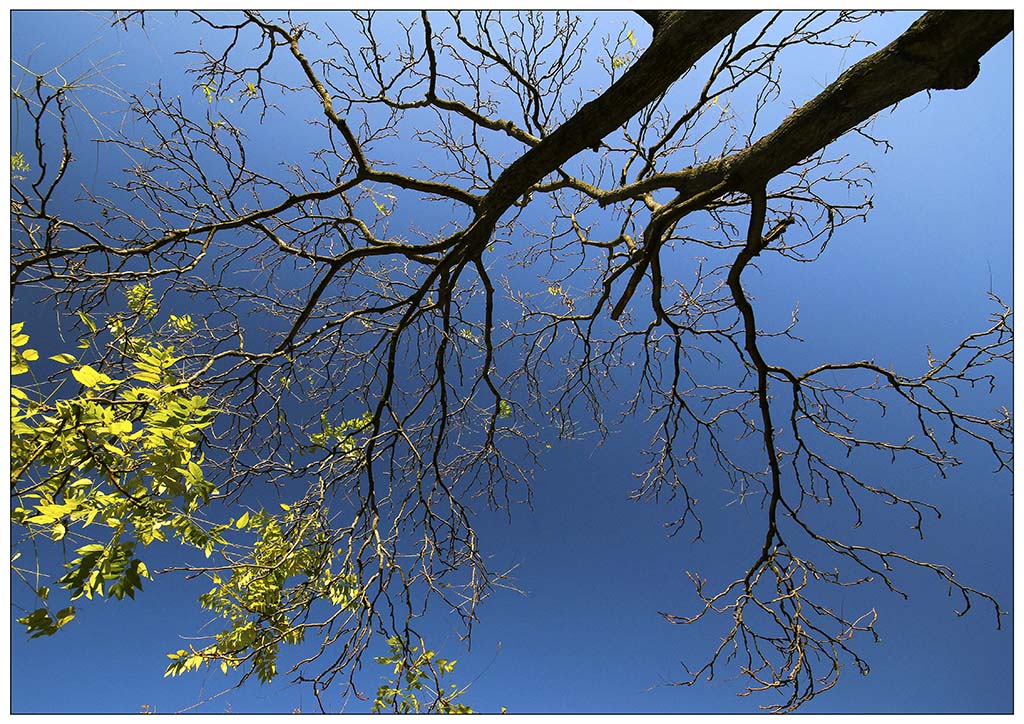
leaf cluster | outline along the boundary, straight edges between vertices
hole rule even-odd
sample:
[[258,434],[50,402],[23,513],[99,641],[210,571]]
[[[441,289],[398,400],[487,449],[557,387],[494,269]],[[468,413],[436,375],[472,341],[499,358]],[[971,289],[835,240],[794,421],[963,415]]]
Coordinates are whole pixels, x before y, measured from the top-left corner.
[[[12,523],[24,534],[14,547],[44,539],[81,542],[57,583],[72,599],[100,597],[131,598],[150,574],[146,564],[136,556],[137,546],[173,538],[209,552],[220,537],[218,528],[198,519],[199,512],[218,491],[202,472],[201,432],[213,424],[214,412],[207,397],[191,394],[190,385],[178,379],[174,348],[141,336],[128,345],[132,353],[128,376],[117,379],[65,352],[50,358],[64,367],[47,395],[42,384],[12,384],[11,398]],[[50,635],[74,618],[74,607],[65,608],[53,618],[45,605],[50,590],[43,586],[33,586],[43,606],[18,619],[34,635]],[[26,347],[29,339],[21,322],[11,326],[13,375],[30,373],[29,363],[39,359],[38,352]],[[99,335],[99,329],[93,324],[89,333]],[[145,314],[148,306],[141,303],[139,314]]]
[[428,649],[423,645],[408,647],[403,638],[395,636],[388,639],[390,655],[374,657],[376,662],[392,668],[393,677],[379,687],[374,699],[373,712],[463,714],[472,714],[474,709],[456,700],[466,691],[455,684],[442,684],[441,680],[454,671],[456,661],[438,657],[435,651]]

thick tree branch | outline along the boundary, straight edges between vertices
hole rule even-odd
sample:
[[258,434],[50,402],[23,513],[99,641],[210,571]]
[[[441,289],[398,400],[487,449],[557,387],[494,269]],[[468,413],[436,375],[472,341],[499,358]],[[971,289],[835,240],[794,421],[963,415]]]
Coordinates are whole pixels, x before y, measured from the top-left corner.
[[792,114],[775,130],[746,149],[731,156],[675,173],[662,174],[600,195],[597,200],[603,205],[641,196],[657,189],[674,188],[687,198],[723,182],[730,191],[739,191],[756,186],[794,166],[879,112],[922,91],[965,88],[977,76],[980,58],[1012,30],[1013,13],[1009,11],[934,11],[927,13],[892,43],[853,66],[817,96]]
[[499,217],[533,186],[582,150],[592,147],[661,95],[686,71],[721,40],[737,30],[757,13],[752,12],[680,11],[665,17],[664,25],[650,46],[624,75],[596,99],[588,103],[540,143],[521,156],[502,173],[481,202],[476,220],[466,232],[465,238],[471,241],[472,253],[477,253],[485,246]]
[[664,25],[668,17],[672,11],[666,10],[636,10],[634,12],[650,25],[655,35]]
[[[128,169],[98,166],[80,203],[66,206],[71,151],[64,121],[79,116],[64,72],[13,97],[38,152],[12,164],[12,273],[23,294],[54,301],[59,317],[112,332],[79,359],[121,380],[137,373],[131,339],[148,325],[161,325],[174,343],[176,376],[215,400],[225,422],[203,433],[202,450],[222,498],[232,503],[287,493],[324,547],[342,558],[329,576],[352,590],[351,606],[306,578],[287,589],[285,631],[315,633],[320,647],[290,669],[319,696],[336,677],[353,679],[378,632],[409,642],[427,603],[456,612],[469,636],[480,600],[507,581],[479,546],[473,500],[501,510],[531,499],[532,472],[551,439],[610,433],[614,411],[652,430],[632,498],[674,501],[673,535],[691,524],[702,537],[698,505],[721,481],[738,504],[760,497],[763,508],[743,566],[723,588],[692,576],[704,610],[669,621],[687,623],[724,612],[726,636],[688,684],[729,664],[775,708],[789,710],[834,686],[848,661],[868,670],[850,642],[874,634],[875,611],[838,612],[839,588],[874,580],[900,594],[893,564],[933,571],[969,604],[982,593],[957,582],[947,567],[833,535],[829,507],[868,519],[867,500],[910,511],[915,531],[936,507],[858,465],[874,456],[928,463],[939,473],[958,464],[958,442],[986,446],[1002,471],[1012,466],[1012,414],[976,408],[972,389],[992,393],[1012,359],[1011,311],[1004,304],[988,326],[911,376],[859,355],[854,362],[817,360],[802,374],[771,363],[797,323],[766,330],[748,279],[762,251],[800,262],[815,259],[838,226],[867,215],[871,177],[870,157],[829,156],[826,147],[846,132],[862,130],[875,113],[922,90],[965,87],[978,74],[978,59],[1011,29],[1010,13],[927,13],[892,44],[855,65],[776,127],[762,125],[772,103],[788,104],[780,73],[790,48],[815,49],[823,60],[867,40],[848,30],[872,13],[832,12],[756,13],[637,11],[654,31],[648,48],[619,24],[608,33],[565,13],[354,14],[325,45],[317,23],[245,13],[234,21],[202,17],[204,44],[182,52],[194,58],[192,99],[155,92],[132,98],[131,120],[110,141],[134,160]],[[268,159],[280,137],[263,116],[272,107],[305,130]],[[245,546],[224,552],[224,565],[170,567],[195,573],[243,569]],[[650,308],[630,313],[631,300],[648,288]],[[593,67],[605,68],[607,89],[594,91]],[[140,294],[153,301],[154,317],[137,311]],[[101,191],[99,169],[110,171],[111,191]],[[41,465],[29,452],[23,475]],[[898,413],[872,427],[890,406]]]

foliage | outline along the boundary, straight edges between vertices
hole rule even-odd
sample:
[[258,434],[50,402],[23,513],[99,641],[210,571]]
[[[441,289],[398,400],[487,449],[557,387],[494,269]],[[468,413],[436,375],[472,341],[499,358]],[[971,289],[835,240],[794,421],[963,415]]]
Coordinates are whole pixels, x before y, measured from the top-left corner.
[[[191,13],[193,47],[173,49],[185,80],[168,76],[137,94],[110,87],[101,63],[77,75],[61,65],[39,75],[23,67],[11,99],[30,156],[12,153],[11,282],[15,304],[43,303],[83,333],[77,349],[42,360],[21,323],[12,326],[12,509],[16,554],[67,555],[51,582],[45,560],[14,562],[39,605],[18,618],[31,636],[51,635],[72,620],[83,598],[132,598],[152,576],[181,574],[204,585],[198,602],[223,624],[208,639],[170,654],[169,676],[213,666],[239,680],[269,681],[286,670],[320,696],[335,684],[358,693],[354,678],[377,637],[388,639],[395,678],[378,691],[377,707],[394,711],[458,710],[449,662],[436,658],[410,626],[429,608],[446,610],[468,638],[488,595],[510,585],[508,564],[488,553],[476,527],[482,508],[505,513],[532,500],[533,469],[555,438],[608,437],[616,424],[647,430],[651,442],[638,454],[632,499],[673,501],[669,533],[705,534],[698,506],[708,479],[750,505],[755,541],[739,570],[691,575],[698,607],[691,615],[662,614],[669,624],[718,619],[722,644],[680,678],[685,686],[737,666],[749,692],[768,692],[768,708],[792,710],[832,687],[849,662],[867,671],[857,645],[874,637],[874,611],[838,608],[849,586],[875,584],[900,594],[897,567],[929,571],[964,601],[998,604],[941,565],[838,531],[880,502],[907,516],[917,532],[935,507],[874,474],[876,458],[922,463],[941,476],[958,464],[958,443],[977,444],[1001,471],[1012,465],[1012,419],[1008,409],[973,411],[971,388],[993,390],[1012,354],[1012,313],[994,294],[990,323],[917,371],[902,372],[866,357],[794,366],[797,313],[778,327],[765,319],[748,283],[758,264],[812,263],[872,209],[869,157],[832,144],[844,135],[884,147],[868,130],[880,112],[922,91],[964,88],[977,76],[980,56],[1011,31],[1011,12],[927,12],[886,48],[852,61],[871,42],[860,35],[872,12],[638,11],[646,26],[559,12],[354,13],[305,23],[289,13]],[[853,64],[809,100],[783,97],[782,60],[794,49],[821,54],[821,68]],[[76,163],[80,118],[90,119],[105,150],[89,175]],[[153,571],[149,545],[175,543],[174,565]],[[302,641],[313,653],[286,667],[281,651]],[[152,15],[119,12],[114,24],[128,32]],[[98,90],[102,114],[81,99]]]
[[376,662],[383,665],[393,667],[393,678],[378,688],[373,705],[373,712],[464,714],[475,713],[470,707],[456,701],[466,691],[455,684],[445,684],[441,681],[454,671],[456,661],[436,657],[436,652],[427,649],[421,640],[419,645],[408,648],[404,640],[398,636],[389,638],[390,655],[374,657]]
[[176,675],[199,668],[202,664],[218,663],[224,674],[248,662],[261,682],[270,682],[277,673],[277,655],[281,644],[298,644],[305,639],[306,627],[301,623],[316,600],[329,601],[338,614],[366,605],[355,576],[345,570],[345,561],[336,562],[336,543],[329,528],[319,516],[305,514],[297,507],[281,503],[282,515],[272,515],[262,511],[245,513],[232,523],[235,529],[252,532],[256,537],[249,556],[233,563],[227,573],[212,572],[208,574],[214,587],[199,597],[200,604],[231,624],[215,636],[215,643],[200,649],[179,650],[170,655],[166,675]]
[[[316,601],[329,602],[337,615],[370,606],[351,571],[351,552],[340,545],[319,507],[281,503],[279,512],[250,511],[219,525],[203,517],[220,491],[203,475],[202,432],[214,424],[216,413],[206,397],[190,394],[192,385],[178,365],[182,358],[161,339],[193,330],[190,315],[170,315],[164,327],[151,335],[130,332],[123,317],[111,316],[106,325],[113,339],[109,343],[128,363],[130,375],[114,377],[66,352],[50,358],[64,367],[56,384],[14,384],[11,391],[12,522],[25,532],[15,549],[36,548],[42,539],[84,541],[55,583],[74,600],[97,597],[132,598],[152,573],[135,551],[157,542],[177,542],[224,561],[206,575],[214,587],[198,597],[199,604],[228,623],[209,646],[171,652],[165,675],[174,676],[215,663],[226,674],[245,665],[263,683],[275,679],[280,645],[302,643],[308,626],[303,623]],[[32,587],[42,606],[17,619],[32,638],[52,635],[75,618],[74,604],[51,613],[50,586],[29,583],[32,569],[13,568]],[[349,459],[360,454],[356,434],[368,426],[368,415],[332,425],[322,416],[322,431],[310,437],[315,446],[334,446]],[[21,323],[11,326],[12,375],[25,375],[39,357]],[[127,305],[134,318],[150,323],[159,311],[148,286],[137,285],[126,290]],[[410,689],[422,689],[423,668],[448,675],[454,666],[429,651],[412,663],[406,680]],[[92,349],[104,333],[89,315],[80,315],[89,332],[79,348]],[[455,691],[437,698],[437,711],[460,713],[470,710],[454,703]],[[402,701],[420,707],[411,693],[382,694],[388,702]],[[35,576],[44,576],[37,561]]]
[[372,420],[372,414],[368,411],[360,417],[343,421],[336,425],[331,424],[326,413],[322,413],[320,417],[321,431],[311,434],[310,439],[314,446],[324,448],[334,447],[339,455],[348,459],[354,459],[358,457],[360,450],[356,440],[356,434],[368,430]]
[[[150,286],[141,282],[129,288],[126,293],[127,297],[127,304],[129,308],[133,313],[142,317],[148,322],[157,314],[157,305]],[[173,323],[177,322],[177,318],[169,320]]]
[[[198,448],[201,431],[213,424],[214,413],[206,397],[190,394],[190,384],[179,377],[174,347],[144,336],[122,336],[114,341],[127,363],[127,376],[115,378],[65,352],[50,358],[64,368],[54,385],[15,383],[11,390],[12,523],[24,532],[14,549],[32,548],[42,538],[73,541],[75,555],[55,583],[70,595],[70,600],[98,597],[132,598],[151,572],[136,554],[137,547],[172,538],[210,552],[228,526],[210,525],[198,516],[217,490],[202,472],[203,457]],[[63,609],[53,617],[49,612],[49,587],[37,585],[37,596],[44,606],[18,619],[34,635],[50,635],[74,617],[74,605]],[[37,351],[24,346],[30,341],[22,323],[12,325],[12,375],[26,375],[39,356]],[[124,330],[122,321],[112,318],[110,329]],[[96,338],[83,340],[89,347]],[[23,578],[29,571],[16,569]]]
[[23,180],[27,177],[23,175],[32,169],[25,159],[23,152],[19,151],[11,155],[11,172],[12,180]]

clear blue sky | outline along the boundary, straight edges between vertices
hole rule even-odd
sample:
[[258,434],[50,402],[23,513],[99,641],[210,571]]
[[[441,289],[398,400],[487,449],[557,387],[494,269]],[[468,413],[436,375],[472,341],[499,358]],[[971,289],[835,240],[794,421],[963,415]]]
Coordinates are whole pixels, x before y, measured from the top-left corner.
[[[541,712],[753,712],[759,701],[735,697],[741,683],[726,676],[709,683],[682,689],[657,685],[683,677],[678,661],[694,662],[715,645],[716,627],[669,626],[657,611],[687,614],[697,605],[685,572],[692,569],[723,582],[756,556],[763,512],[733,506],[710,467],[701,483],[705,541],[692,545],[688,534],[667,538],[662,524],[674,517],[671,507],[627,500],[638,452],[650,433],[638,423],[619,430],[597,449],[591,439],[555,445],[534,478],[534,509],[519,508],[509,525],[503,515],[480,514],[481,545],[506,565],[517,565],[516,581],[527,595],[499,593],[486,603],[469,652],[440,612],[433,623],[433,645],[458,662],[458,680],[474,681],[465,701],[480,711]],[[873,131],[893,144],[885,155],[860,138],[842,139],[837,147],[868,160],[875,170],[874,208],[867,223],[844,227],[820,262],[804,265],[769,259],[747,281],[762,320],[785,319],[799,302],[803,345],[768,349],[796,365],[866,358],[920,370],[927,345],[938,351],[983,326],[991,309],[985,296],[989,287],[1012,303],[1012,46],[1009,38],[984,57],[980,77],[967,90],[916,96],[879,116]],[[207,622],[187,584],[167,578],[148,584],[138,600],[81,605],[77,621],[54,637],[28,641],[12,627],[12,707],[14,712],[136,712],[145,703],[164,713],[185,710],[226,688],[220,671],[164,679],[165,655]],[[873,670],[867,678],[848,671],[837,688],[802,712],[1007,712],[1012,710],[1013,616],[997,631],[991,610],[982,605],[962,619],[936,578],[903,570],[909,602],[876,588],[851,592],[845,606],[876,606],[883,643],[861,647]],[[998,598],[1005,610],[1013,611],[1011,479],[992,476],[990,461],[973,448],[966,463],[943,480],[926,468],[900,467],[890,471],[944,513],[927,527],[925,541],[917,541],[905,516],[889,515],[865,526],[923,558],[952,565],[965,582]],[[45,68],[84,48],[79,64],[116,54],[108,79],[126,90],[141,92],[158,79],[169,94],[190,94],[177,50],[195,42],[193,27],[166,15],[127,33],[106,28],[104,16],[66,12],[13,13],[12,57],[35,70]],[[311,694],[283,679],[268,686],[246,685],[192,709],[200,713],[314,711]],[[783,71],[794,96],[806,98],[835,77],[838,69],[799,55]],[[85,144],[72,171],[75,184],[102,181],[118,164]],[[37,327],[52,323],[52,313],[18,299],[11,317]],[[254,163],[271,163],[294,142],[287,133],[254,148]],[[910,24],[913,14],[888,15],[873,25],[884,42]],[[35,339],[44,357],[61,351],[56,340]],[[12,150],[28,141],[12,120]],[[378,670],[368,665],[365,692],[375,689]],[[116,103],[96,95],[94,109],[115,110]],[[1010,404],[1008,375],[999,398],[994,404]],[[842,60],[849,66],[866,52],[859,49]],[[347,711],[365,711],[368,704],[352,700]],[[648,32],[640,20],[624,17],[640,33]],[[84,125],[75,131],[88,139],[92,130]]]

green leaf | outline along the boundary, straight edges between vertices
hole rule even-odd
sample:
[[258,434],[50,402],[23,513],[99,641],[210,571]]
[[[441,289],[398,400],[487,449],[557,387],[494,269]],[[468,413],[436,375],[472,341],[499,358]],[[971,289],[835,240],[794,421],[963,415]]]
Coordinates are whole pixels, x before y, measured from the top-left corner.
[[90,389],[94,388],[102,381],[110,381],[110,378],[104,374],[98,372],[88,365],[72,370],[72,374],[78,382]]
[[26,626],[26,632],[33,638],[52,635],[60,628],[75,618],[75,608],[71,606],[59,611],[54,620],[46,608],[37,609],[28,615],[17,619],[17,622]]
[[97,332],[97,326],[90,316],[80,311],[76,313],[89,330],[94,333]]
[[25,626],[30,638],[36,638],[46,635],[52,635],[57,629],[46,608],[40,608],[25,616],[16,619],[17,622]]
[[108,427],[111,434],[118,435],[127,435],[131,433],[133,429],[133,425],[131,421],[125,420],[119,420],[111,423]]
[[123,450],[109,443],[105,442],[102,445],[104,449],[110,452],[119,457],[124,457],[128,454]]
[[190,315],[183,315],[179,317],[173,314],[169,316],[169,320],[180,332],[191,332],[194,326]]
[[58,611],[56,619],[56,625],[58,628],[63,626],[75,618],[75,609],[72,605]]
[[127,303],[130,310],[134,313],[143,317],[148,321],[152,319],[158,313],[158,307],[152,293],[152,289],[147,283],[139,283],[127,289],[126,293]]
[[[31,170],[30,166],[25,160],[23,152],[18,152],[11,155],[11,170],[16,171],[27,172]],[[18,178],[24,178],[24,176],[15,176]]]
[[158,374],[151,372],[139,372],[132,375],[132,379],[134,379],[149,384],[158,385],[161,380],[160,376]]

